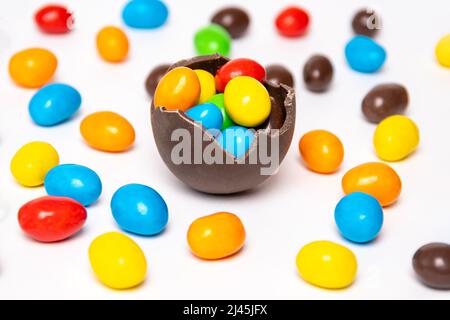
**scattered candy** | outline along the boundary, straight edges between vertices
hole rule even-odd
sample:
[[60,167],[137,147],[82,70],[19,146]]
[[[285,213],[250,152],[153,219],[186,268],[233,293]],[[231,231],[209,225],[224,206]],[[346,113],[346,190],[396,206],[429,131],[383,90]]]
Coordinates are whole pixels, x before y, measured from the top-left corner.
[[56,83],[54,84],[50,84],[43,87],[31,98],[29,105],[29,112],[32,119],[35,123],[41,126],[54,126],[67,120],[75,114],[81,105],[81,95],[76,89],[68,85],[60,83]]
[[439,40],[438,44],[436,46],[435,51],[436,57],[438,61],[441,65],[445,67],[450,68],[450,34],[447,34]]
[[400,84],[392,83],[387,83],[385,84],[377,85],[365,96],[362,102],[362,112],[367,120],[372,123],[378,123],[387,117],[398,114],[403,114],[408,106],[409,100],[409,96],[406,88]]
[[64,164],[53,167],[47,174],[44,181],[44,185],[47,193],[52,196],[58,196],[71,198],[79,202],[84,206],[88,206],[95,202],[99,198],[102,191],[102,184],[100,179],[96,172],[89,168],[81,165],[73,164]]
[[47,5],[38,10],[35,15],[35,21],[38,26],[42,32],[52,34],[61,34],[66,33],[72,30],[74,25],[74,18],[72,12],[67,9],[66,7],[58,5]]
[[215,95],[210,98],[207,102],[215,104],[220,110],[222,114],[223,121],[222,125],[221,130],[223,130],[232,126],[235,126],[235,124],[228,114],[227,113],[225,109],[224,99],[224,95],[225,94],[221,93]]
[[386,58],[386,52],[383,47],[370,38],[365,36],[356,36],[349,41],[345,48],[345,55],[348,63],[351,68],[356,71],[363,73],[373,73],[378,71],[384,65]]
[[332,133],[325,130],[314,130],[307,133],[300,139],[299,146],[299,150],[304,162],[310,170],[320,173],[331,173],[336,171],[342,163],[344,155],[344,148],[339,138]]
[[87,213],[85,208],[79,203],[72,199],[64,197],[45,196],[31,201],[21,207],[18,214],[18,220],[21,228],[27,235],[36,240],[42,242],[54,242],[66,239],[78,232],[83,226],[87,218]]
[[292,6],[287,8],[280,12],[276,18],[275,23],[277,29],[280,34],[286,37],[300,37],[306,34],[308,29],[310,20],[309,15],[304,9],[297,7]]
[[401,180],[396,171],[386,164],[379,162],[368,162],[355,167],[349,170],[342,178],[342,187],[345,194],[349,194],[353,192],[358,191],[371,195],[377,199],[382,206],[389,206],[397,200],[400,194],[402,187]]
[[167,20],[169,12],[167,7],[162,1],[156,0],[130,0],[125,6],[122,13],[122,18],[125,24],[130,27],[140,29],[153,29],[158,28],[165,24]]
[[[186,111],[186,115],[195,121],[200,122],[205,129],[207,130],[214,129],[217,133],[221,130],[223,123],[223,118],[221,110],[213,103],[207,102],[193,107]],[[212,132],[214,136],[214,134],[213,130]]]
[[218,92],[224,92],[227,85],[231,80],[237,77],[244,76],[252,77],[260,82],[264,81],[266,76],[265,69],[260,64],[253,60],[244,58],[237,59],[231,60],[222,66],[217,72],[215,77],[216,87]]
[[190,226],[187,235],[187,239],[191,250],[197,257],[210,260],[221,259],[232,255],[240,251],[244,244],[246,235],[244,227],[239,217],[231,213],[225,212],[219,212],[196,219]]
[[285,67],[281,65],[277,64],[273,64],[273,65],[266,66],[265,70],[266,72],[266,80],[275,84],[284,84],[290,87],[294,87],[294,79],[292,73]]
[[185,67],[178,67],[165,74],[157,86],[154,96],[154,107],[163,107],[169,110],[180,110],[185,111],[195,105],[199,99],[201,91],[201,87],[199,79],[196,73],[192,69]]
[[38,88],[50,81],[54,74],[57,67],[57,59],[53,53],[45,49],[37,48],[31,48],[18,52],[12,56],[9,62],[9,73],[12,79],[19,85],[28,88]]
[[84,118],[80,126],[80,131],[85,141],[92,147],[101,151],[114,152],[119,152],[124,151],[130,148],[134,142],[135,138],[135,132],[133,126],[129,123],[127,119],[116,113],[108,111],[100,111],[92,114]]
[[414,255],[412,262],[414,270],[419,279],[426,285],[432,288],[448,290],[450,289],[450,245],[445,243],[429,243],[418,249]]
[[140,284],[145,280],[147,271],[147,264],[145,256],[141,249],[132,239],[125,235],[117,232],[109,232],[101,235],[93,240],[89,248],[89,258],[92,269],[100,281],[107,286],[114,289],[126,289],[134,287]]
[[208,55],[218,53],[224,56],[228,56],[230,52],[231,48],[231,38],[227,31],[222,27],[216,24],[212,24],[208,26],[203,28],[202,28],[196,32],[194,39],[194,43],[197,54],[202,55]]
[[167,72],[170,66],[169,64],[163,64],[156,66],[150,73],[145,82],[145,86],[146,90],[150,97],[153,97],[157,86],[160,81]]
[[413,121],[407,117],[402,115],[395,115],[386,118],[378,124],[374,134],[373,141],[376,153],[380,159],[387,161],[398,161],[403,159],[415,151],[419,143],[419,129]]
[[248,76],[240,76],[230,80],[225,88],[224,95],[225,108],[227,113],[236,124],[248,127],[255,127],[263,123],[269,117],[271,110],[271,102],[269,94],[266,88],[257,80]]
[[[97,48],[100,56],[105,60],[109,62],[120,62],[126,59],[129,49],[129,43],[128,38],[124,32],[119,28],[112,26],[102,28],[97,35]],[[139,1],[144,1],[142,0],[136,0]]]
[[59,157],[57,151],[49,144],[45,142],[31,142],[20,148],[11,160],[10,168],[13,176],[14,176],[18,183],[28,187],[33,187],[43,185],[45,177],[48,171],[59,164]]
[[219,11],[212,17],[211,22],[219,25],[226,29],[232,38],[235,39],[242,37],[246,32],[248,28],[250,23],[250,19],[248,14],[243,10],[239,8],[235,7],[228,7]]
[[199,99],[198,98],[198,103],[203,103],[210,99],[212,96],[216,94],[215,81],[214,76],[210,73],[204,70],[198,69],[194,70],[195,74],[196,73],[200,83],[201,91]]
[[217,141],[221,147],[236,158],[240,158],[244,156],[253,142],[254,138],[254,132],[250,129],[244,127],[238,126],[231,126],[222,131],[222,133],[217,137]]
[[322,92],[326,91],[329,87],[333,78],[333,66],[329,59],[325,56],[321,55],[314,55],[307,61],[304,67],[303,72],[303,78],[306,86],[310,91],[317,92]]
[[296,263],[299,274],[306,282],[319,287],[330,289],[339,289],[347,287],[352,284],[356,276],[357,270],[357,260],[352,251],[345,247],[329,241],[315,241],[304,246],[299,252],[296,259]]
[[367,8],[361,10],[356,13],[352,21],[352,27],[355,34],[359,35],[363,35],[369,37],[373,37],[377,35],[380,27],[380,19],[376,13],[372,10]]

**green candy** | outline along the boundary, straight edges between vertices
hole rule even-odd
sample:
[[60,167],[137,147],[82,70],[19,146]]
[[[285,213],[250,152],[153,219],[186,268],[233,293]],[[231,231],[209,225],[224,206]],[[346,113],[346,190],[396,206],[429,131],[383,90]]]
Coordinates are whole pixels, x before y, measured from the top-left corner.
[[197,54],[202,55],[208,55],[218,53],[224,56],[228,56],[230,52],[231,46],[231,38],[228,32],[224,28],[216,24],[212,24],[197,31],[194,38],[194,42]]
[[226,112],[224,102],[224,95],[225,94],[221,93],[215,95],[210,98],[207,102],[215,104],[221,111],[223,118],[223,122],[221,130],[223,130],[229,127],[234,126],[236,125]]

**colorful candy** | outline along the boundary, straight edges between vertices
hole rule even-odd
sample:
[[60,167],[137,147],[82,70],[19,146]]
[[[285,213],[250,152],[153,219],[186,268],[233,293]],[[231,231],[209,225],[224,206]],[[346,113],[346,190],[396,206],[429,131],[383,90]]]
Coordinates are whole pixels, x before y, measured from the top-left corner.
[[75,114],[81,105],[81,95],[76,89],[68,85],[60,83],[56,83],[54,84],[50,84],[43,87],[31,98],[29,105],[29,112],[32,119],[35,123],[41,126],[54,126],[67,120]]
[[351,68],[356,71],[363,73],[373,73],[378,71],[384,65],[386,58],[386,52],[383,47],[370,38],[365,36],[356,36],[348,42],[345,48],[345,55],[348,63]]
[[238,126],[231,126],[222,131],[222,133],[217,137],[217,141],[222,148],[226,151],[231,154],[236,158],[240,158],[244,156],[247,152],[253,142],[254,138],[254,131],[250,129],[244,127]]
[[192,69],[185,67],[178,67],[166,73],[157,86],[154,97],[154,107],[164,107],[169,110],[180,110],[185,111],[195,105],[199,99],[201,91],[201,87],[199,79],[196,73]]
[[223,123],[221,129],[222,130],[223,130],[232,126],[235,126],[235,124],[228,114],[227,113],[225,109],[224,99],[224,95],[225,94],[221,93],[215,95],[210,98],[207,102],[215,104],[221,111],[222,113]]
[[227,31],[222,27],[216,24],[212,24],[197,31],[194,37],[194,43],[196,51],[198,55],[206,55],[218,53],[224,56],[228,56],[230,52],[231,48],[231,38]]
[[205,129],[207,130],[214,129],[210,132],[214,135],[220,131],[222,127],[223,123],[223,118],[221,110],[213,103],[207,102],[193,107],[186,111],[186,115],[195,121],[200,122]]
[[166,5],[162,1],[156,0],[130,0],[125,6],[122,12],[122,18],[125,24],[130,27],[140,29],[153,29],[158,28],[165,24],[168,18],[169,11]]
[[313,171],[320,173],[331,173],[336,171],[342,163],[344,155],[344,148],[341,142],[337,136],[330,132],[325,130],[314,130],[307,133],[300,139],[299,146],[299,150],[303,160],[308,168]]
[[135,138],[135,132],[133,126],[129,123],[127,119],[116,113],[108,111],[102,111],[100,112],[96,112],[84,118],[80,126],[80,131],[85,141],[92,147],[99,150],[110,152],[119,152],[124,151],[130,148],[134,142]]
[[129,43],[127,35],[119,28],[112,26],[108,26],[101,29],[97,35],[97,49],[101,57],[105,60],[109,62],[120,62],[126,59],[129,49]]
[[79,203],[72,199],[64,197],[45,196],[31,201],[21,207],[18,214],[18,220],[21,228],[27,235],[36,240],[42,242],[54,242],[66,239],[78,232],[83,226],[87,218],[86,209]]
[[380,162],[368,162],[355,167],[348,171],[342,178],[342,187],[345,194],[349,194],[353,192],[358,191],[371,195],[376,198],[383,207],[390,205],[398,199],[402,188],[401,180],[397,173],[389,166]]
[[140,284],[145,280],[147,272],[147,264],[145,256],[141,249],[132,239],[125,235],[117,232],[109,232],[101,235],[93,240],[89,248],[89,258],[92,269],[100,281],[107,286],[114,289],[126,289],[134,287]]
[[266,88],[257,80],[248,76],[240,76],[230,80],[225,89],[224,96],[225,108],[227,113],[236,124],[248,127],[255,127],[263,123],[269,117],[271,110],[271,102],[269,94]]
[[292,73],[285,67],[281,65],[277,64],[273,64],[273,65],[266,66],[265,70],[266,72],[266,79],[267,81],[277,85],[282,84],[284,84],[290,87],[294,87],[294,79]]
[[52,34],[61,34],[66,33],[72,30],[74,25],[74,18],[72,12],[65,7],[60,5],[46,5],[37,11],[35,15],[35,22],[42,32]]
[[435,52],[436,57],[439,64],[447,68],[450,68],[450,34],[447,34],[439,40],[438,44],[436,45]]
[[275,23],[277,29],[280,34],[286,37],[300,37],[306,34],[308,30],[309,25],[310,21],[309,14],[303,9],[299,7],[292,6],[287,8],[280,12],[276,18]]
[[315,241],[304,246],[299,252],[296,258],[296,263],[299,274],[306,282],[319,287],[330,289],[339,289],[347,287],[352,284],[356,276],[357,270],[357,260],[352,251],[345,247],[330,241]]
[[14,176],[18,183],[28,187],[33,187],[43,185],[45,177],[48,171],[59,164],[59,157],[57,151],[49,144],[45,142],[31,142],[20,148],[14,156],[11,161],[10,167],[12,175]]
[[37,48],[31,48],[19,52],[13,55],[9,62],[9,73],[11,77],[18,85],[29,88],[38,88],[50,81],[54,74],[57,67],[57,59],[53,53],[45,49]]
[[359,35],[363,35],[369,37],[375,37],[378,33],[380,26],[380,19],[376,13],[373,10],[365,8],[358,11],[355,15],[352,21],[352,28],[355,34]]
[[226,29],[232,38],[235,39],[242,37],[246,32],[248,28],[250,23],[250,19],[248,14],[243,10],[239,8],[235,7],[227,7],[219,11],[212,17],[211,22],[219,25]]
[[395,115],[386,118],[380,122],[375,131],[373,139],[375,150],[379,158],[386,161],[398,161],[403,159],[415,151],[419,143],[419,129],[413,121],[407,117],[402,115]]
[[157,86],[160,81],[166,73],[170,66],[169,64],[163,64],[156,66],[149,74],[145,82],[145,86],[146,90],[150,97],[153,97]]
[[325,56],[321,55],[314,55],[307,61],[304,67],[303,72],[303,78],[306,86],[310,91],[317,92],[322,92],[326,91],[329,87],[332,81],[333,77],[333,66],[329,59]]
[[432,288],[447,290],[450,290],[450,245],[445,243],[429,243],[418,249],[414,255],[412,263],[417,276],[424,284]]
[[95,202],[99,198],[102,191],[102,184],[100,179],[96,172],[89,168],[81,165],[73,164],[62,164],[51,169],[47,174],[45,178],[44,185],[47,193],[52,196],[59,196],[71,198],[77,201],[83,205],[88,206]]
[[222,66],[217,72],[215,77],[216,87],[218,92],[224,92],[225,88],[230,81],[236,77],[245,76],[251,77],[257,80],[262,83],[265,79],[266,75],[265,70],[259,63],[253,60],[244,58],[240,58],[238,59],[231,60]]
[[191,250],[197,257],[210,260],[221,259],[232,255],[238,252],[244,245],[246,234],[244,227],[239,217],[231,213],[225,212],[219,212],[196,219],[190,226],[187,235],[187,239]]
[[137,234],[146,236],[159,234],[164,229],[168,221],[168,208],[163,198],[153,189],[147,186],[139,184],[128,184],[118,189],[114,194],[111,201],[111,208],[114,219],[123,230]]
[[199,104],[203,103],[210,99],[212,96],[216,94],[215,81],[214,76],[210,73],[204,70],[198,69],[197,69],[193,71],[196,73],[200,83],[201,91],[198,101]]
[[377,199],[370,195],[362,192],[354,192],[347,195],[340,200],[336,207],[334,216],[337,227],[344,238],[357,243],[364,243],[369,242],[376,238],[382,227],[383,223],[383,210]]

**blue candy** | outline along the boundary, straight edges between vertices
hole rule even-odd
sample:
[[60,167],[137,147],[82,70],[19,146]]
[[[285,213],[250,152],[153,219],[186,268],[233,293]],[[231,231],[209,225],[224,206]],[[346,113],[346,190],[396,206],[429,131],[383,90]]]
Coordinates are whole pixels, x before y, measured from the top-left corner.
[[128,2],[124,8],[122,13],[122,17],[126,25],[133,28],[144,29],[152,29],[157,28],[163,25],[166,21],[168,17],[168,10],[165,4],[158,0],[133,0]]
[[126,231],[141,235],[154,235],[159,233],[166,227],[168,220],[168,208],[163,198],[153,189],[147,186],[139,184],[128,184],[118,189],[113,196],[111,203],[111,209],[114,218],[120,227]]
[[340,200],[335,209],[335,222],[341,234],[347,239],[354,242],[361,243],[372,241],[377,236],[383,225],[383,211],[381,206],[377,200],[373,196],[360,192],[355,192],[349,194]]
[[244,156],[252,143],[254,139],[254,130],[239,126],[231,126],[221,132],[221,133],[217,138],[217,142],[221,145],[223,149],[232,154],[237,158]]
[[223,123],[223,116],[221,111],[216,105],[212,103],[206,102],[207,103],[200,104],[193,107],[186,111],[186,115],[195,121],[200,122],[206,130],[215,129],[211,131],[214,133],[219,133]]
[[99,197],[102,191],[102,184],[98,175],[91,169],[81,165],[71,164],[62,164],[51,169],[47,174],[45,178],[44,185],[47,193],[52,196],[62,196],[71,198],[79,202],[85,206],[88,206],[96,201]]
[[348,63],[350,67],[356,71],[364,73],[373,73],[379,70],[383,65],[386,59],[386,52],[383,47],[370,38],[365,36],[361,36],[359,35],[350,40],[346,46],[345,51],[345,55]]
[[50,84],[43,87],[35,93],[29,103],[29,113],[33,121],[40,126],[54,126],[67,120],[75,114],[81,105],[81,94],[74,88],[65,84],[56,83],[54,84]]

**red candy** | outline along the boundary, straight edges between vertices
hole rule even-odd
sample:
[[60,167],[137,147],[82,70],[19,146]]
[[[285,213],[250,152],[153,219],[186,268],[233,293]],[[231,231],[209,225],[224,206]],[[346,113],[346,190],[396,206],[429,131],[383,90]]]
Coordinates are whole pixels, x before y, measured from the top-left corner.
[[86,210],[83,205],[76,201],[65,197],[46,196],[30,201],[21,207],[18,214],[18,218],[20,226],[26,234],[37,241],[46,242],[53,242],[62,240],[71,236],[80,230],[86,221],[87,215]]
[[276,27],[279,33],[284,36],[289,37],[299,37],[304,35],[307,31],[309,24],[309,17],[308,13],[304,10],[298,7],[288,7],[279,13],[275,21]]
[[244,58],[238,58],[230,61],[223,65],[217,72],[215,77],[216,89],[219,92],[223,92],[226,86],[231,79],[241,76],[248,76],[253,78],[261,82],[265,79],[266,75],[265,70],[260,64],[253,60]]
[[72,13],[64,6],[56,5],[49,5],[40,9],[35,15],[35,20],[38,26],[43,32],[47,33],[56,34],[67,33],[72,29],[74,21]]

